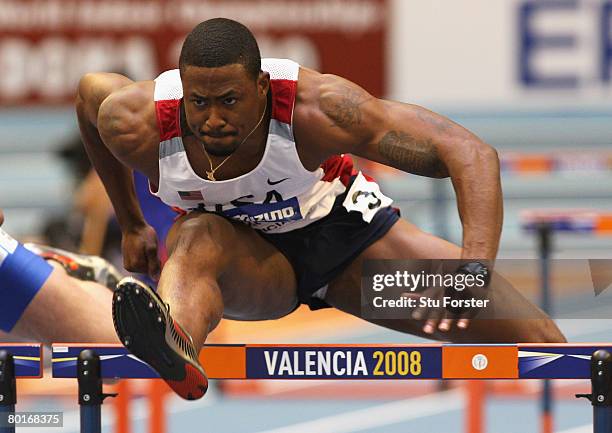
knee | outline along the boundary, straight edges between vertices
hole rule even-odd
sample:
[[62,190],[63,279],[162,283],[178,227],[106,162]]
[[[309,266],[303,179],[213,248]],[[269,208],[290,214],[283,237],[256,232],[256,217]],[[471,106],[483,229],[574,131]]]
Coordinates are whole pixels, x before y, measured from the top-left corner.
[[205,213],[207,214],[189,214],[168,237],[168,250],[170,254],[197,254],[205,249],[209,255],[220,249],[223,245],[227,243],[233,232],[231,223],[218,215]]

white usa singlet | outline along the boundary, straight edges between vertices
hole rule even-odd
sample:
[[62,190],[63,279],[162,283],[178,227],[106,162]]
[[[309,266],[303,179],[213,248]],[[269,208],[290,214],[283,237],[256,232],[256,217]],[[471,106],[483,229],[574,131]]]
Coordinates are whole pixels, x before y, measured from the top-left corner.
[[[235,178],[217,181],[209,181],[198,176],[190,165],[184,148],[180,123],[180,105],[183,94],[179,70],[167,71],[156,77],[154,97],[160,134],[158,191],[153,193],[168,205],[186,211],[200,210],[214,212],[245,223],[266,233],[283,233],[303,227],[328,215],[337,197],[345,192],[352,176],[357,176],[350,189],[359,188],[359,200],[345,200],[346,210],[358,210],[364,214],[364,220],[369,221],[381,207],[390,205],[392,201],[382,195],[376,183],[367,181],[363,175],[354,171],[352,161],[348,155],[332,156],[315,171],[309,171],[303,167],[298,155],[293,134],[292,117],[296,94],[299,65],[291,60],[279,59],[262,59],[262,69],[270,74],[272,97],[272,114],[265,151],[260,163],[252,171]],[[361,200],[369,192],[383,198],[383,202],[374,208],[366,206],[369,202]]]

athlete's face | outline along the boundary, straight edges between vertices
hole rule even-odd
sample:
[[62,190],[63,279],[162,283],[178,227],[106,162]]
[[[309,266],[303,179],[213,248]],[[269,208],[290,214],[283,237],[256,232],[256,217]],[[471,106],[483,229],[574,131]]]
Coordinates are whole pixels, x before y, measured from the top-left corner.
[[269,85],[269,77],[267,73],[261,73],[256,81],[247,72],[243,65],[236,64],[213,68],[187,66],[181,70],[181,77],[184,95],[184,105],[187,122],[194,135],[202,141],[208,153],[217,156],[226,156],[234,152],[257,124],[261,117]]

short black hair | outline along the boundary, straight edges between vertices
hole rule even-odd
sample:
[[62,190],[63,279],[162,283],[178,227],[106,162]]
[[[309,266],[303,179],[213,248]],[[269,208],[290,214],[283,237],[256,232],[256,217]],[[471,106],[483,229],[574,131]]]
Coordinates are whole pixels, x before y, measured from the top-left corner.
[[183,44],[179,60],[179,67],[182,71],[186,66],[211,67],[219,67],[234,64],[242,64],[250,76],[257,80],[261,67],[261,57],[257,41],[249,29],[239,22],[224,18],[213,18],[197,25],[187,36]]

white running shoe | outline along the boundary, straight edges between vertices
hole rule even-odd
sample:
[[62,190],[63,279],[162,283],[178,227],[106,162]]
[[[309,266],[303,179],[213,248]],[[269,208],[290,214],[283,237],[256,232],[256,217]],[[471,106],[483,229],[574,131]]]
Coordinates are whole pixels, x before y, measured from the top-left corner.
[[115,290],[117,284],[124,276],[107,260],[97,256],[91,255],[79,254],[56,248],[44,245],[27,243],[23,246],[47,261],[51,260],[60,264],[66,271],[68,275],[83,281],[92,281],[97,282],[107,287],[112,290]]

